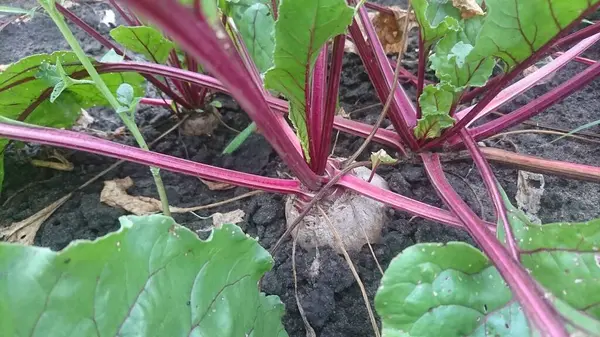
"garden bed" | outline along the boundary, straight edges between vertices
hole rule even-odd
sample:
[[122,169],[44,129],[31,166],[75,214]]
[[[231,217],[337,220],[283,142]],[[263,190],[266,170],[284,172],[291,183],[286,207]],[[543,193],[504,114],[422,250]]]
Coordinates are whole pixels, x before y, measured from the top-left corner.
[[[307,251],[299,249],[296,257],[300,298],[308,319],[318,336],[369,336],[373,334],[359,289],[344,259],[330,249]],[[31,166],[30,158],[44,158],[52,149],[27,144],[23,149],[13,145],[6,151],[6,178],[0,202],[0,225],[6,225],[26,218],[67,194],[112,164],[114,160],[82,152],[62,152],[75,167],[70,173]],[[75,239],[92,239],[118,229],[117,218],[127,213],[99,202],[104,180],[130,176],[136,184],[129,192],[134,195],[156,197],[154,182],[147,168],[136,164],[124,163],[93,184],[77,192],[43,224],[36,236],[35,244],[59,250]],[[286,175],[286,170],[268,143],[259,135],[252,135],[233,156],[221,156],[220,152],[235,135],[222,125],[210,136],[193,137],[173,132],[153,147],[155,151],[208,164],[274,177]],[[579,221],[600,217],[600,190],[597,184],[546,176],[546,188],[538,215],[542,222]],[[372,246],[384,270],[394,256],[410,245],[420,242],[472,241],[465,232],[420,219],[389,208],[381,242]],[[48,17],[37,15],[30,22],[9,25],[0,32],[0,64],[8,64],[28,55],[68,49],[66,42]],[[203,216],[242,208],[246,215],[240,226],[247,234],[258,238],[263,247],[270,249],[285,230],[284,196],[262,194],[199,213]],[[555,136],[532,134],[512,135],[485,143],[489,145],[547,158],[600,166],[600,148],[597,144],[565,139],[548,145]],[[372,124],[379,116],[381,105],[352,114],[356,110],[379,102],[357,55],[346,54],[341,86],[341,103],[351,118]],[[600,118],[599,79],[533,120],[542,124],[569,130]],[[296,305],[292,272],[291,245],[289,240],[274,257],[276,265],[261,281],[262,290],[269,294],[279,295],[286,306],[285,326],[290,336],[305,336],[304,327]],[[211,191],[199,179],[163,171],[163,177],[171,205],[182,207],[209,204],[246,193],[248,189],[236,188],[225,191]],[[443,206],[419,165],[404,163],[391,167],[382,167],[378,171],[388,182],[392,191],[439,207]],[[485,220],[494,221],[494,213],[481,180],[470,161],[455,161],[445,165],[451,183],[474,210],[482,210]],[[142,107],[136,117],[146,139],[150,142],[175,123],[167,111],[159,108]],[[371,300],[375,295],[381,275],[367,246],[359,253],[351,255]],[[505,108],[509,112],[578,73],[584,66],[571,63],[547,83],[534,88]],[[82,18],[105,35],[111,29],[99,21],[107,5],[90,2],[72,9]],[[233,101],[221,95],[223,122],[241,131],[250,121]],[[96,120],[89,128],[104,131],[113,131],[122,125],[110,109],[93,109],[89,112]],[[517,170],[494,165],[496,176],[511,198],[516,194]],[[188,213],[173,215],[177,222],[202,234],[213,222]],[[360,146],[361,139],[340,134],[334,155],[348,156]],[[76,27],[72,27],[87,53],[98,57],[107,52],[102,46]],[[416,57],[413,44],[407,53],[405,65],[410,70]],[[598,59],[600,49],[597,45],[587,52],[591,58]],[[133,145],[133,140],[123,136],[121,142]],[[410,85],[405,85],[409,93],[415,94]],[[379,145],[371,145],[369,150],[376,150]],[[598,127],[587,131],[598,132]]]

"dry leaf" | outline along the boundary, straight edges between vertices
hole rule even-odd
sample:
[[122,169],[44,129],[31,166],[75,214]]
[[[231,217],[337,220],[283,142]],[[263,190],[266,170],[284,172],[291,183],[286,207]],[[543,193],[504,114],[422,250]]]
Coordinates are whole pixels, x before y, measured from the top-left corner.
[[460,10],[462,19],[467,19],[471,18],[475,16],[482,16],[485,14],[482,9],[475,0],[452,0],[453,6]]
[[244,211],[240,209],[235,210],[230,212],[224,213],[215,213],[211,216],[213,221],[213,226],[216,228],[220,228],[224,224],[236,224],[244,221],[243,220],[245,215]]
[[203,178],[198,178],[199,180],[207,186],[209,190],[214,191],[231,190],[229,189],[235,188],[235,186],[230,184],[219,182],[215,182],[207,180],[201,179]]
[[383,12],[379,12],[372,17],[372,22],[379,39],[384,49],[387,54],[396,54],[401,51],[404,52],[407,46],[406,43],[408,39],[404,37],[412,28],[417,27],[417,23],[414,13],[410,12],[408,27],[408,32],[403,32],[406,24],[405,20],[408,14],[405,10],[399,8],[399,7],[394,6],[389,8],[395,13],[393,15]]
[[101,193],[100,200],[101,202],[113,207],[121,208],[135,215],[145,215],[155,213],[162,210],[161,203],[160,201],[152,198],[140,196],[132,196],[127,194],[127,190],[135,184],[130,177],[125,177],[127,178],[113,180],[104,182],[104,187]]
[[80,116],[75,123],[73,127],[74,129],[79,130],[83,130],[87,129],[93,124],[95,120],[85,109],[81,109],[81,114]]
[[536,216],[540,209],[541,199],[544,193],[545,181],[543,175],[526,171],[518,171],[517,190],[516,199],[518,208],[520,209],[535,223],[541,224],[541,220]]
[[36,234],[43,223],[61,206],[73,195],[71,193],[55,202],[28,218],[19,222],[14,223],[6,228],[0,229],[0,238],[7,242],[18,243],[25,245],[33,245]]
[[[156,213],[162,211],[162,205],[160,201],[153,198],[141,196],[133,196],[128,194],[127,190],[133,186],[135,182],[129,177],[121,179],[117,179],[104,182],[104,187],[101,193],[100,201],[112,207],[120,208],[136,215],[144,215]],[[193,207],[180,208],[171,206],[170,209],[171,213],[187,213],[219,206],[254,195],[261,193],[261,191],[253,191],[237,197],[212,204]]]
[[218,126],[220,121],[218,115],[217,117],[218,112],[214,111],[215,112],[207,112],[201,113],[191,116],[184,121],[181,126],[181,131],[184,135],[193,136],[211,135]]

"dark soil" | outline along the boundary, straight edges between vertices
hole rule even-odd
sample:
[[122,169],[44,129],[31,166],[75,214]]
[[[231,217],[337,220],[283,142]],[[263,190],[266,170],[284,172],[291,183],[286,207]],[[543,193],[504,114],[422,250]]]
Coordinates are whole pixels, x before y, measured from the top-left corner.
[[[373,336],[372,330],[360,292],[343,258],[330,249],[322,249],[318,252],[320,267],[316,274],[309,271],[317,252],[298,250],[297,259],[300,296],[309,321],[320,337]],[[30,157],[44,158],[50,149],[32,145],[22,148],[12,145],[6,152],[6,180],[0,203],[1,226],[26,218],[73,190],[110,165],[114,160],[79,152],[63,151],[75,167],[72,172],[62,172],[30,166]],[[118,229],[118,216],[126,215],[124,211],[100,203],[99,196],[105,180],[130,176],[136,183],[130,194],[157,197],[148,168],[135,164],[125,163],[91,186],[79,191],[44,224],[36,236],[35,244],[59,250],[75,239],[92,239]],[[156,151],[200,162],[267,176],[280,176],[287,171],[267,142],[260,136],[254,135],[232,156],[220,156],[220,152],[235,135],[221,125],[212,136],[192,137],[172,133],[154,147]],[[421,242],[473,241],[465,232],[420,219],[411,219],[410,215],[389,208],[389,218],[381,241],[372,247],[384,269],[394,256],[410,245]],[[546,176],[546,190],[539,215],[543,222],[588,220],[600,216],[598,185],[550,176]],[[30,23],[9,25],[0,32],[0,64],[6,64],[32,54],[68,48],[49,18],[39,14]],[[245,221],[239,225],[250,235],[259,238],[261,244],[269,250],[285,229],[283,196],[263,194],[200,214],[241,209],[246,213]],[[600,166],[600,150],[597,145],[567,140],[547,144],[553,137],[535,134],[525,134],[517,136],[508,136],[506,141],[487,143],[492,145],[510,148],[515,145],[519,152],[550,158]],[[263,278],[262,291],[280,296],[286,307],[285,326],[291,337],[306,336],[293,293],[291,242],[287,242],[275,257],[275,267]],[[597,97],[600,81],[595,81],[583,90],[535,118],[536,122],[569,129],[599,118],[600,101]],[[211,191],[196,178],[162,171],[171,205],[190,206],[208,204],[248,192],[244,187],[226,191]],[[388,181],[393,191],[433,205],[442,206],[419,164],[380,168],[379,173]],[[379,102],[357,55],[346,55],[341,90],[342,104],[348,112]],[[479,213],[481,206],[485,219],[494,220],[484,187],[472,163],[467,161],[446,164],[448,178],[467,202]],[[154,139],[174,123],[163,109],[144,108],[139,111],[137,119],[147,140]],[[381,276],[368,249],[364,247],[361,253],[351,255],[370,297],[374,298]],[[569,78],[582,69],[580,65],[574,64],[567,67],[548,83],[535,88],[503,110],[510,111]],[[242,130],[250,121],[234,102],[223,96],[223,119],[231,127]],[[98,22],[103,9],[109,8],[102,4],[87,4],[75,8],[77,14],[105,35],[110,28]],[[121,125],[109,110],[91,109],[91,113],[96,119],[92,129],[113,130]],[[497,177],[510,196],[515,196],[517,170],[495,166]],[[340,134],[335,154],[346,157],[359,147],[361,139]],[[201,220],[191,214],[177,214],[174,219],[193,230],[205,229],[211,225],[210,220]],[[88,54],[98,57],[107,51],[81,31],[74,29]],[[373,123],[377,118],[380,106],[351,115],[353,119]],[[408,63],[416,57],[412,48],[407,55]],[[118,141],[133,145],[133,140],[126,137]],[[589,53],[598,57],[599,50],[596,46]]]

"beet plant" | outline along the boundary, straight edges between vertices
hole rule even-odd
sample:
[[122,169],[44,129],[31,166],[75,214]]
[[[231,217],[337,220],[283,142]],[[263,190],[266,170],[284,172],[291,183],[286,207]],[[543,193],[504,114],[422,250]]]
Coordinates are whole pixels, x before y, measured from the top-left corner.
[[[384,336],[600,336],[600,221],[535,225],[511,204],[494,177],[489,161],[498,161],[539,172],[598,182],[600,168],[515,154],[478,146],[478,142],[532,118],[592,81],[600,72],[597,62],[545,94],[502,117],[490,118],[491,113],[561,68],[600,39],[600,23],[577,30],[579,22],[600,6],[597,0],[487,0],[411,0],[419,30],[419,55],[416,105],[398,82],[400,56],[394,69],[377,36],[365,7],[387,9],[351,0],[260,0],[180,1],[124,0],[113,4],[130,26],[115,28],[110,34],[123,48],[99,34],[54,0],[40,0],[75,51],[32,56],[11,65],[0,75],[1,137],[80,150],[152,166],[160,193],[159,168],[244,187],[289,195],[287,234],[294,233],[306,247],[335,244],[324,223],[330,221],[344,234],[342,242],[351,250],[364,245],[361,228],[369,224],[375,240],[381,227],[383,205],[469,232],[481,250],[464,243],[414,245],[398,255],[388,267],[375,300]],[[89,329],[89,334],[162,336],[168,321],[170,335],[282,336],[279,300],[259,294],[255,283],[270,266],[266,252],[232,225],[215,230],[209,242],[200,242],[166,216],[122,219],[122,231],[93,242],[77,242],[58,254],[39,248],[2,245],[2,288],[7,293],[0,305],[1,326],[6,335],[64,335],[65,330]],[[164,105],[179,114],[207,108],[212,92],[228,93],[254,121],[246,133],[256,128],[272,146],[295,178],[269,178],[225,169],[148,151],[139,138],[140,149],[53,127],[69,127],[82,107],[110,105],[135,135],[136,126],[131,124],[137,104]],[[380,163],[394,165],[397,161],[379,151],[367,162],[355,162],[360,152],[347,159],[330,157],[332,129],[367,138],[362,149],[372,140],[394,149],[402,160],[422,163],[435,190],[445,204],[447,211],[392,192],[373,172]],[[352,39],[384,108],[375,127],[336,116],[345,40]],[[440,158],[467,151],[481,175],[496,212],[496,225],[483,220],[472,211],[447,181]],[[63,15],[96,38],[112,51],[99,62],[85,57],[64,22]],[[143,76],[160,90],[162,98],[144,98],[139,87]],[[558,58],[520,78],[521,74],[549,53],[565,50]],[[131,265],[143,265],[135,280],[125,278]],[[143,55],[148,62],[132,61],[125,50]],[[70,307],[72,292],[82,293],[85,299]],[[429,68],[438,80],[426,85],[425,76]],[[394,131],[378,127],[386,115]],[[302,234],[302,223],[319,235]],[[165,306],[170,316],[156,314]]]

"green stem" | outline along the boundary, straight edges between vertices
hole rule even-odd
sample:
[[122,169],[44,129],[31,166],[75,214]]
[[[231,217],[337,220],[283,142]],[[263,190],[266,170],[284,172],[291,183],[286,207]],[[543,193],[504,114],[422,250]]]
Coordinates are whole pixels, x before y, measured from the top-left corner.
[[[121,111],[122,106],[105,83],[85,53],[61,15],[55,7],[55,0],[39,0],[40,3],[50,16],[68,43],[79,60],[90,76],[98,90],[101,92],[115,111]],[[154,179],[162,205],[163,213],[168,216],[171,215],[169,205],[165,188],[158,168],[152,167],[150,169]],[[118,114],[137,142],[139,147],[145,150],[149,149],[139,129],[132,118],[126,112]]]
[[228,146],[224,149],[222,153],[225,154],[231,154],[239,148],[246,140],[256,129],[256,124],[253,122],[247,127],[230,142]]

